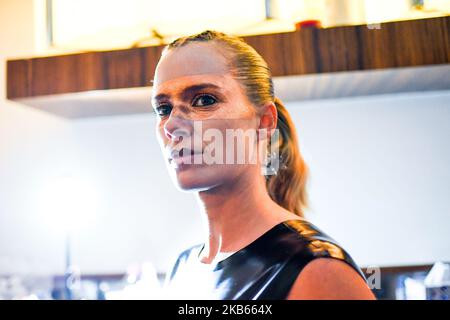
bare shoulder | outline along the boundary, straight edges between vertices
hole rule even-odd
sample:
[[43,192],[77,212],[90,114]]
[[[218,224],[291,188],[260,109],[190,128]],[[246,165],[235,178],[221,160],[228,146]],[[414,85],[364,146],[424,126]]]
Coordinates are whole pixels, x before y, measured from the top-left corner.
[[306,299],[323,300],[341,299],[348,300],[370,300],[375,299],[374,295],[360,275],[349,265],[345,262],[334,258],[318,258],[307,264],[299,274],[287,297],[288,300],[302,300]]

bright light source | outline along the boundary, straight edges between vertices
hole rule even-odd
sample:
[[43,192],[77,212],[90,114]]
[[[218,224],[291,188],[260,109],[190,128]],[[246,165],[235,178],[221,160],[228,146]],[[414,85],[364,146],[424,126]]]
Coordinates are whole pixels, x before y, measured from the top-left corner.
[[53,28],[54,42],[57,47],[77,49],[81,50],[90,49],[101,49],[129,47],[138,41],[147,38],[151,35],[151,29],[155,28],[161,34],[169,38],[198,32],[208,29],[215,29],[226,32],[233,32],[239,29],[244,29],[247,25],[263,20],[265,15],[264,2],[260,0],[229,0],[225,1],[195,0],[188,1],[182,0],[87,0],[53,0]]
[[401,20],[409,16],[409,12],[411,11],[411,2],[408,0],[395,1],[389,0],[365,0],[365,8],[367,23],[378,23],[388,21],[392,21]]
[[424,9],[430,11],[440,11],[447,14],[450,14],[450,1],[448,0],[425,0],[424,3]]
[[40,189],[37,196],[37,203],[40,214],[46,224],[55,229],[68,233],[80,229],[81,226],[94,223],[98,206],[99,193],[91,181],[77,177],[66,176],[48,180]]

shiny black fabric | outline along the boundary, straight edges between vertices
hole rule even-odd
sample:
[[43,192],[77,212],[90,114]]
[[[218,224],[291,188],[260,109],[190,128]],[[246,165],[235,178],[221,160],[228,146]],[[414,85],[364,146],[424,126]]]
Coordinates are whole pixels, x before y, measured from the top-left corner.
[[[199,274],[195,274],[191,271],[187,271],[187,275],[192,281],[189,289],[183,299],[195,298],[194,291],[201,288],[195,284],[205,279],[212,282],[209,287],[210,292],[202,297],[210,299],[235,300],[257,300],[261,299],[274,300],[285,299],[297,277],[306,264],[315,259],[325,257],[338,259],[347,263],[357,271],[365,281],[364,275],[348,253],[331,238],[321,231],[311,223],[305,220],[289,220],[275,226],[247,246],[211,267],[208,271],[203,271]],[[166,280],[169,284],[175,282],[182,270],[189,270],[189,266],[199,262],[199,254],[204,244],[199,244],[184,251],[180,254]],[[188,293],[192,291],[192,297]]]

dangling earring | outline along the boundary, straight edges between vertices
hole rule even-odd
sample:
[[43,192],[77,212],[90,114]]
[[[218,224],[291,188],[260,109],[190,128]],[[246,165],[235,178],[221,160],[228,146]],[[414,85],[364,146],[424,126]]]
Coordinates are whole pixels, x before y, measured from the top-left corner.
[[267,156],[265,162],[264,171],[264,175],[268,176],[272,175],[276,175],[278,172],[279,164],[281,160],[281,156],[278,155],[278,152],[273,152],[269,153],[268,151]]
[[[277,128],[271,137],[270,141],[269,146],[266,151],[266,157],[261,169],[263,175],[267,176],[276,175],[280,169],[288,168],[283,163],[283,156],[279,153],[279,149],[277,141],[279,141],[279,132]],[[273,149],[277,151],[272,151],[272,143],[275,143],[276,148]],[[279,167],[282,163],[281,168]]]

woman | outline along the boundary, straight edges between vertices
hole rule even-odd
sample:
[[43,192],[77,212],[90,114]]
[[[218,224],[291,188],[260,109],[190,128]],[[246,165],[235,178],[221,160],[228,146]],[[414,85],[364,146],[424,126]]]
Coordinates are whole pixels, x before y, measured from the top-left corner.
[[[179,189],[196,193],[208,232],[205,243],[188,248],[180,254],[167,278],[166,284],[178,298],[233,299],[372,299],[373,295],[365,281],[364,275],[345,250],[329,237],[303,218],[303,212],[307,205],[306,186],[308,168],[300,154],[293,122],[281,101],[275,97],[270,71],[265,61],[255,50],[241,39],[219,32],[207,30],[199,34],[177,39],[166,47],[156,68],[152,94],[152,104],[158,117],[157,128],[158,138],[167,160],[169,171]],[[267,159],[260,155],[270,148]],[[238,135],[243,132],[258,132],[254,134]]]

